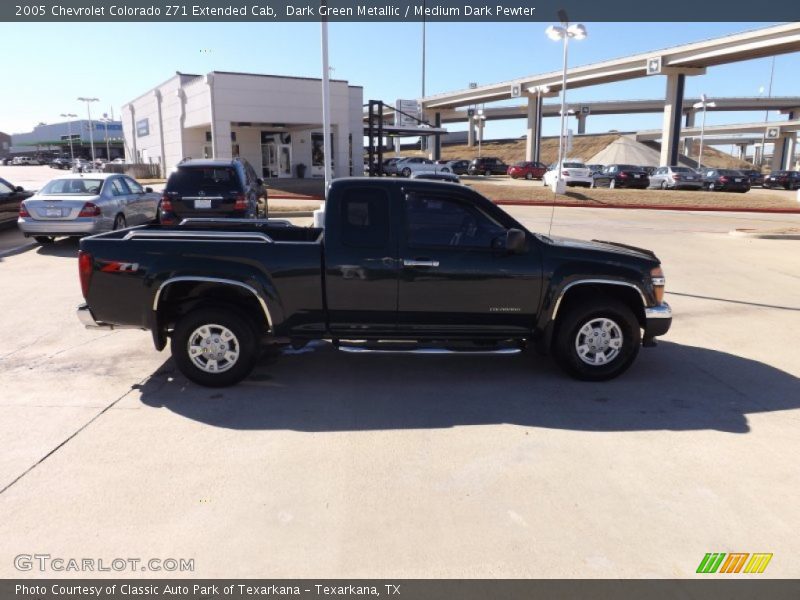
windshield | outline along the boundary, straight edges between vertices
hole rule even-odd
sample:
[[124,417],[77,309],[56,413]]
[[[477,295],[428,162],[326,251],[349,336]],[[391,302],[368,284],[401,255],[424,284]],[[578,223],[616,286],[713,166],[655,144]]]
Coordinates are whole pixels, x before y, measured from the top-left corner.
[[563,164],[563,168],[586,168],[584,164],[583,163],[575,162],[566,162]]
[[98,195],[102,187],[104,179],[57,179],[51,181],[45,185],[39,193],[41,195]]
[[671,167],[671,171],[678,173],[688,173],[693,174],[696,172],[692,169],[687,167]]
[[618,165],[618,169],[621,170],[628,170],[639,171],[644,170],[643,167],[640,167],[632,165],[628,165],[622,164],[623,165]]

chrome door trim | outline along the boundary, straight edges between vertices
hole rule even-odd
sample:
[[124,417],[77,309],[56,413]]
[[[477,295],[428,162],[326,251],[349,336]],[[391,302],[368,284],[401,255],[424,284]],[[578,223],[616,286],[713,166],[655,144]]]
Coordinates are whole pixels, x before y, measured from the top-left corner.
[[439,261],[433,260],[419,260],[403,259],[402,263],[404,267],[434,267],[434,268],[439,266]]

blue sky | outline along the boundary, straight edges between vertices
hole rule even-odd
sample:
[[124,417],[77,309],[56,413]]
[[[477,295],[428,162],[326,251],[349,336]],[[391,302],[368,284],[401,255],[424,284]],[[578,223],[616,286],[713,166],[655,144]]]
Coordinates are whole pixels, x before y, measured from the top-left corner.
[[[118,111],[120,106],[171,76],[177,70],[194,74],[222,70],[319,77],[320,70],[319,24],[276,23],[192,23],[12,24],[0,24],[0,54],[3,58],[4,93],[0,95],[0,131],[15,133],[29,131],[36,123],[60,121],[59,112],[73,112],[85,117],[85,106],[75,100],[79,96],[98,96],[97,112]],[[561,68],[561,47],[544,36],[544,23],[429,23],[427,27],[427,93],[443,92],[466,87],[469,82],[490,83]],[[330,25],[330,63],[335,69],[334,76],[364,87],[364,99],[377,98],[391,103],[397,98],[416,98],[421,92],[421,23],[334,23]],[[574,66],[770,25],[766,23],[585,23],[590,37],[570,45],[570,64]],[[768,85],[770,58],[711,68],[706,75],[687,78],[686,95],[706,93],[710,96],[755,95]],[[664,78],[655,77],[571,91],[569,101],[656,98],[664,96]],[[588,133],[661,127],[661,115],[590,116],[587,128]],[[773,95],[800,95],[800,54],[777,56]],[[518,136],[523,133],[521,121],[488,123],[485,138]],[[707,124],[763,120],[763,113],[709,113]],[[545,119],[544,134],[557,132],[557,119]]]

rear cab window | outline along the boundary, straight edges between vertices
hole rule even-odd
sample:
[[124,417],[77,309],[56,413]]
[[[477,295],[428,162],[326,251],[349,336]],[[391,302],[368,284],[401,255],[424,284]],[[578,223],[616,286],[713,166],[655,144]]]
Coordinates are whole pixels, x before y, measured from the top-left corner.
[[342,243],[347,246],[362,248],[385,248],[390,236],[390,199],[388,194],[384,191],[367,188],[355,188],[346,190],[340,204],[340,214],[342,226]]

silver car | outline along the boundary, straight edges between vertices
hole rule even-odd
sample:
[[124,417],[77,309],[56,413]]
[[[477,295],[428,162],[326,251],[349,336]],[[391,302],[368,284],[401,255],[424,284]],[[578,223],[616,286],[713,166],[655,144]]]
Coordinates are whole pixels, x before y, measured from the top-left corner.
[[665,190],[668,189],[692,189],[696,190],[702,188],[702,178],[695,170],[688,167],[680,166],[663,166],[657,168],[650,176],[650,182],[649,187]]
[[73,175],[53,179],[34,195],[21,203],[18,220],[18,226],[26,237],[32,237],[41,244],[52,243],[57,236],[84,236],[156,221],[160,196],[150,188],[145,188],[127,175],[98,173]]

